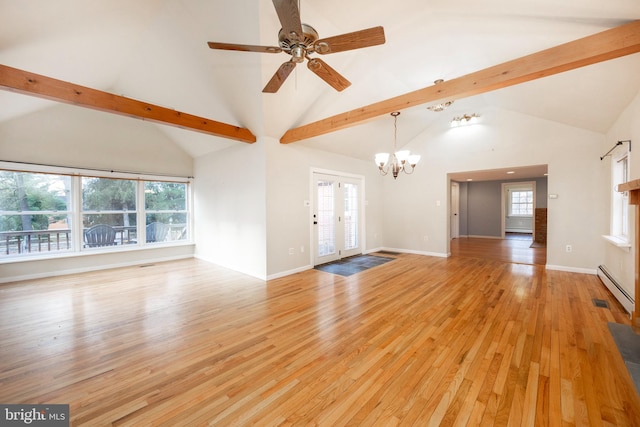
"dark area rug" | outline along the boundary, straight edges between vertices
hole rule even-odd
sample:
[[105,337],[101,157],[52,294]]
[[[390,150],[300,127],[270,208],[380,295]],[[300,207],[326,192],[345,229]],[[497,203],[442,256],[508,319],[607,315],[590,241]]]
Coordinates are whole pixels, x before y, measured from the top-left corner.
[[314,268],[321,271],[339,275],[346,277],[366,270],[393,260],[395,258],[371,255],[358,255],[346,258],[340,260],[316,266]]
[[640,393],[640,335],[637,335],[630,326],[611,322],[609,322],[608,326],[621,355],[639,393]]
[[546,243],[535,242],[535,240],[530,246],[530,248],[541,248],[546,247]]

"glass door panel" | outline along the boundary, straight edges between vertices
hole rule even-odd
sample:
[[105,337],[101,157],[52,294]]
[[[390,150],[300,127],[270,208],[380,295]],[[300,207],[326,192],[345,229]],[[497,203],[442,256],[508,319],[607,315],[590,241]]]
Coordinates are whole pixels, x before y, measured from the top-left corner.
[[342,183],[342,190],[344,203],[343,208],[344,215],[343,217],[344,239],[343,256],[349,256],[361,252],[360,248],[359,237],[359,185],[354,182],[345,182]]
[[326,257],[336,254],[335,239],[336,235],[335,220],[335,182],[326,180],[317,180],[317,228],[317,253],[318,257]]

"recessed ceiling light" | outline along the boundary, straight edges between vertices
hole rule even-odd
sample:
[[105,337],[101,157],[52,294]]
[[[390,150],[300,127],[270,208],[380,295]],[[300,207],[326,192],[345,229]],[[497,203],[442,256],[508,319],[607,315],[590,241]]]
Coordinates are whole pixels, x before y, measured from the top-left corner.
[[505,173],[509,174],[513,174],[516,172],[514,171],[508,171]]
[[473,179],[472,178],[468,178],[468,179],[465,180],[467,181],[473,181]]

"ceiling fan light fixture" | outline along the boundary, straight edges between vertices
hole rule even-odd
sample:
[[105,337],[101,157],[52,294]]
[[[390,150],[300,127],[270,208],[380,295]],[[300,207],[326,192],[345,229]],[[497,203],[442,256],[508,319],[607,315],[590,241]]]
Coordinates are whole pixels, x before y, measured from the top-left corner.
[[302,46],[299,45],[295,46],[291,49],[292,61],[297,63],[301,63],[304,61],[306,54],[306,49]]

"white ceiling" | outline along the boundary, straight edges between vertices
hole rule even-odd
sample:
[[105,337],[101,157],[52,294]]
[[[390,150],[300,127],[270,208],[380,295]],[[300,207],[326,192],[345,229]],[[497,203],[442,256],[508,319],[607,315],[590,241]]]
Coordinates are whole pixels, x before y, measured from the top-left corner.
[[[289,55],[221,51],[208,49],[207,41],[248,44],[277,45],[278,19],[271,0],[30,0],[26,1],[0,0],[0,63],[250,129],[256,135],[280,138],[288,129],[428,86],[440,78],[448,80],[640,18],[639,0],[484,0],[406,0],[398,2],[354,0],[301,0],[301,17],[318,31],[321,38],[381,25],[385,28],[386,44],[321,57],[353,84],[340,94],[303,66],[298,66],[277,94],[261,94],[262,88]],[[493,108],[507,109],[603,133],[640,90],[640,54],[636,54],[482,95],[456,101],[445,113],[432,113],[422,106],[404,110],[399,121],[404,142],[440,121],[450,121],[453,116]],[[391,134],[389,116],[369,123],[295,143],[369,160],[376,151],[388,151]],[[194,157],[227,147],[239,142],[158,125],[173,140]],[[51,101],[0,91],[0,122],[56,105]]]

